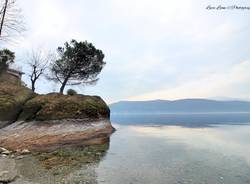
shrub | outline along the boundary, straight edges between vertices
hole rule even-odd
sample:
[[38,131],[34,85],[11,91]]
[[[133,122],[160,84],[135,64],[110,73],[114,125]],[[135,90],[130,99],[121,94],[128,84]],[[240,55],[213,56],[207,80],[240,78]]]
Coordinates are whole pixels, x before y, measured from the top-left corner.
[[72,96],[77,94],[78,93],[74,90],[73,89],[69,89],[68,91],[67,89],[67,95],[68,95]]

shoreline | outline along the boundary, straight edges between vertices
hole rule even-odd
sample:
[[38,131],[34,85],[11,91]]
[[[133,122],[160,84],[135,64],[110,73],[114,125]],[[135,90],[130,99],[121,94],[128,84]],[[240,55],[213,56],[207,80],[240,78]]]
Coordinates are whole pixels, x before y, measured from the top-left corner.
[[32,151],[46,151],[68,146],[83,145],[88,145],[103,144],[109,141],[109,137],[115,130],[112,126],[110,120],[106,119],[93,120],[81,119],[67,119],[63,120],[39,121],[24,122],[22,121],[16,122],[0,130],[0,146],[13,151],[19,151],[25,149]]

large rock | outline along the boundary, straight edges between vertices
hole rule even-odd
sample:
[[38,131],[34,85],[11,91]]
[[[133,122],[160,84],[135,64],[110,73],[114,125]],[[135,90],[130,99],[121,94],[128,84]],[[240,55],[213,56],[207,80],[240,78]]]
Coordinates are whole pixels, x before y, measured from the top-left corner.
[[[18,120],[0,129],[0,146],[2,146],[12,150],[21,150],[26,149],[31,150],[46,150],[71,145],[82,145],[101,144],[107,142],[110,135],[114,130],[109,120],[110,114],[109,108],[106,104],[100,97],[94,96],[77,95],[71,96],[54,93],[45,95],[35,95],[25,88],[23,87],[17,87],[7,86],[1,96],[2,100],[0,103],[5,104],[0,110],[5,120]],[[8,113],[9,111],[13,113]]]
[[40,121],[68,119],[92,119],[109,118],[110,112],[109,108],[106,104],[100,97],[96,96],[74,95],[72,96],[55,93],[44,95],[39,95],[25,103],[23,107],[23,111],[18,120],[23,120],[28,121],[33,120]]
[[27,149],[31,151],[43,151],[51,150],[59,148],[66,146],[79,145],[87,145],[102,144],[108,142],[110,134],[113,133],[114,129],[108,119],[102,119],[94,121],[89,120],[77,119],[69,119],[65,120],[58,120],[42,121],[20,122],[16,122],[0,130],[0,146],[4,147],[10,150],[13,150],[21,152],[21,150]]
[[26,121],[35,120],[41,121],[50,120],[73,119],[92,119],[109,118],[110,112],[109,108],[106,104],[100,97],[96,96],[76,95],[72,96],[55,93],[44,95],[37,95],[27,88],[23,86],[13,85],[1,83],[0,88],[0,128],[1,128],[10,122],[13,122],[17,120],[22,120]]
[[1,128],[5,126],[9,123],[13,122],[17,120],[18,116],[22,110],[22,106],[30,99],[34,97],[35,95],[31,90],[23,86],[19,85],[12,85],[7,83],[1,82],[0,85],[0,128]]
[[85,145],[96,144],[101,144],[107,142],[109,138],[109,136],[114,130],[109,120],[110,116],[110,110],[106,103],[99,96],[73,95],[73,96],[54,93],[43,95],[37,95],[27,88],[20,85],[12,85],[8,83],[0,83],[0,146],[13,150],[21,150],[26,149],[31,150],[44,150],[51,149],[68,145],[76,145],[81,144]]

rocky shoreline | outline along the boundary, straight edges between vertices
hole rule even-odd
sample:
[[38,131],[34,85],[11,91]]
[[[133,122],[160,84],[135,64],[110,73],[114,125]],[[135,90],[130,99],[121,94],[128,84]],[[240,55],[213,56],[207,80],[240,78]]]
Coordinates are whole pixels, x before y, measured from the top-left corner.
[[53,151],[43,152],[29,152],[29,150],[22,150],[22,152],[16,152],[8,150],[4,148],[0,148],[0,184],[50,184],[59,183],[63,184],[70,183],[86,183],[97,184],[97,178],[95,170],[99,163],[106,154],[106,152],[109,148],[109,143],[99,145],[83,146],[76,146],[61,148]]
[[29,122],[16,122],[0,130],[0,145],[8,149],[13,150],[17,152],[27,149],[31,151],[44,151],[51,150],[67,146],[74,145],[81,145],[102,144],[108,141],[110,134],[112,134],[114,130],[109,120],[105,119],[94,121],[78,119],[71,119],[66,120],[61,120],[45,121],[41,122],[37,121]]
[[[86,181],[86,183],[97,183],[94,170],[95,166],[105,154],[109,146],[109,137],[114,131],[110,121],[110,110],[106,103],[98,96],[78,95],[66,95],[55,93],[41,95],[34,93],[26,87],[21,85],[15,85],[5,82],[1,82],[0,89],[0,184],[29,184],[68,183],[75,180],[79,183],[81,181]],[[78,177],[74,178],[75,174]]]
[[83,145],[102,144],[108,141],[110,136],[114,130],[110,122],[110,110],[106,103],[98,96],[92,96],[76,94],[77,95],[65,95],[57,93],[52,93],[44,95],[35,94],[29,89],[20,85],[13,85],[6,83],[1,83],[0,88],[0,146],[10,150],[20,152],[17,150],[44,151],[51,150],[67,146],[76,145]]

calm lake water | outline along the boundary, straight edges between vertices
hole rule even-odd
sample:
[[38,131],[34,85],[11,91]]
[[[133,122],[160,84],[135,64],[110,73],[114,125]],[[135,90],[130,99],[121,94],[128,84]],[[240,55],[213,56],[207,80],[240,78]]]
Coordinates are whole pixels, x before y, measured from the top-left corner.
[[[194,184],[250,184],[250,123],[250,114],[244,113],[240,114],[182,114],[134,115],[114,115],[111,120],[116,123],[117,132],[111,138],[110,147],[106,156],[100,163],[96,170],[99,183],[114,184],[140,184],[183,184],[187,183]],[[124,123],[128,125],[119,125]]]
[[[41,181],[38,183],[49,183],[44,181],[45,172],[44,167],[51,173],[53,169],[53,174],[58,180],[50,183],[76,183],[111,184],[220,184],[250,184],[250,114],[244,113],[236,114],[169,114],[147,115],[112,115],[112,121],[117,131],[111,136],[110,143],[100,148],[79,149],[76,151],[69,150],[74,154],[66,152],[50,153],[50,156],[46,155],[30,157],[25,158],[19,161],[20,168],[23,172],[24,177],[30,181]],[[67,167],[60,165],[65,162]],[[73,163],[70,167],[68,163]],[[31,167],[32,163],[36,167]],[[33,174],[29,174],[32,169]],[[66,178],[61,180],[62,176]]]

